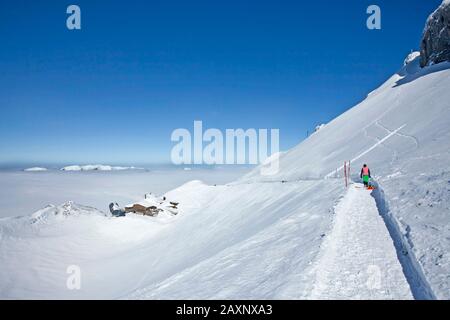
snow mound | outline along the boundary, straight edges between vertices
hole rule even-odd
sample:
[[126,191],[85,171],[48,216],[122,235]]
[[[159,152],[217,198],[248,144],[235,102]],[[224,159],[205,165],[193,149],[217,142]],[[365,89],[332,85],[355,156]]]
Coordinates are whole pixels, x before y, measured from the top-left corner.
[[261,166],[269,166],[272,162],[277,161],[284,152],[277,152],[273,154],[265,159],[261,164]]
[[[187,192],[194,189],[198,189],[203,187],[207,187],[207,185],[203,182],[199,180],[192,180],[188,182],[187,182],[181,186],[171,192],[183,193],[181,192]],[[169,192],[167,195],[172,193]]]
[[203,182],[199,180],[192,180],[173,190],[168,192],[164,195],[168,200],[179,202],[179,213],[182,214],[195,208],[200,208],[208,202],[216,191],[224,186],[213,187],[215,186],[209,186]]
[[107,214],[103,213],[97,209],[73,203],[70,201],[58,206],[50,205],[45,208],[38,211],[31,215],[31,223],[38,223],[47,222],[50,220],[62,220],[68,217],[81,215],[86,213],[87,215],[94,214],[104,216],[110,216]]

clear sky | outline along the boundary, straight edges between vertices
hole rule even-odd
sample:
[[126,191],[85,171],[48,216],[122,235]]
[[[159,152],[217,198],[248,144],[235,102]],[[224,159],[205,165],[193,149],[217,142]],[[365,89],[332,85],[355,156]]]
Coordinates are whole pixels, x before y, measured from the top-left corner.
[[[413,49],[418,49],[426,18],[440,4],[442,0],[381,0],[301,1],[263,0],[191,1],[182,0],[114,1],[76,0],[69,2],[58,0],[28,1],[2,1],[0,9],[0,163],[79,163],[136,164],[169,162],[172,145],[170,135],[175,128],[192,128],[194,120],[202,120],[206,128],[280,128],[281,148],[285,150],[296,145],[318,124],[329,121],[358,102],[401,67],[404,57]],[[382,30],[369,31],[366,27],[366,8],[371,4],[380,5],[382,12]],[[81,7],[82,30],[70,31],[66,28],[66,9],[72,3]]]

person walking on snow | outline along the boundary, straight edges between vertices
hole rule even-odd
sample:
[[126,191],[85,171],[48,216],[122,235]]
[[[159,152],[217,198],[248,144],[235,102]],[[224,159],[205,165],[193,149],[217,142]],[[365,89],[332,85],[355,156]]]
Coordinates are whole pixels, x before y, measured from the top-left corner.
[[370,170],[366,164],[364,164],[362,169],[361,170],[360,176],[363,180],[364,186],[367,187],[369,186],[369,180],[371,177],[371,175]]

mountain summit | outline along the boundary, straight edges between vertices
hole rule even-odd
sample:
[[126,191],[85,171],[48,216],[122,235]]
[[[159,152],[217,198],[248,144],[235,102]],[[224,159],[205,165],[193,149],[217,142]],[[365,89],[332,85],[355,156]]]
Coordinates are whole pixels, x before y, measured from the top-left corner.
[[450,0],[444,0],[442,4],[430,15],[426,23],[421,44],[421,66],[423,67],[427,65],[439,63],[445,61],[450,61]]

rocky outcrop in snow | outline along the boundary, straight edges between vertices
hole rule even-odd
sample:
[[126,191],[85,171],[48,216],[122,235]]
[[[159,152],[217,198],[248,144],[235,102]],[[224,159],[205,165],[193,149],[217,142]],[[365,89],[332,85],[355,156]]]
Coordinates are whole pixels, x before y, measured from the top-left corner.
[[421,43],[421,67],[446,61],[450,61],[450,0],[444,0],[437,10],[430,15],[426,23]]

